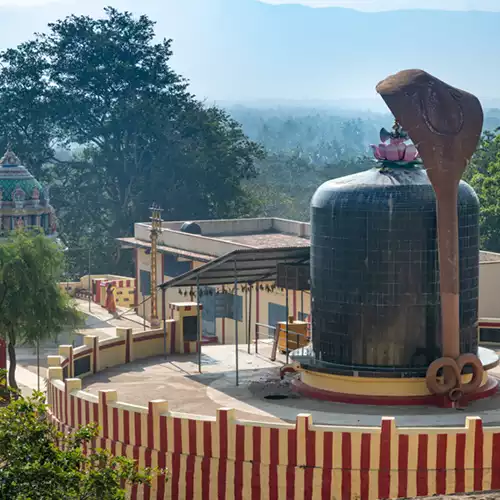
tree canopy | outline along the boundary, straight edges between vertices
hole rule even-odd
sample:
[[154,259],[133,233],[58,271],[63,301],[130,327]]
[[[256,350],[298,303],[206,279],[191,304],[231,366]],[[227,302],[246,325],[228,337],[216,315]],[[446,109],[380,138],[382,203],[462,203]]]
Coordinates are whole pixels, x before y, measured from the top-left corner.
[[146,469],[140,470],[135,461],[122,457],[113,457],[105,451],[93,448],[97,433],[95,425],[83,426],[71,435],[61,434],[50,421],[42,393],[34,393],[30,398],[11,399],[8,405],[0,408],[0,498],[19,500],[31,499],[50,500],[70,499],[87,500],[114,500],[125,499],[125,487],[130,484],[149,484],[154,473],[166,476],[166,471]]
[[36,344],[37,339],[54,336],[64,330],[74,328],[79,322],[81,318],[70,297],[60,288],[59,283],[64,267],[63,254],[57,244],[41,234],[33,234],[26,231],[18,231],[0,244],[0,336],[6,340],[9,354],[9,385],[16,388],[15,371],[16,365],[15,346],[21,343]]
[[[68,246],[107,246],[116,238],[130,234],[134,222],[149,218],[148,208],[153,201],[162,205],[166,218],[206,218],[234,216],[238,207],[247,207],[241,181],[255,175],[254,161],[263,155],[260,146],[248,139],[239,126],[226,112],[214,106],[206,106],[189,93],[187,81],[173,71],[170,65],[171,40],[155,41],[154,22],[144,15],[136,18],[129,13],[107,8],[102,19],[73,15],[49,25],[49,31],[0,54],[3,67],[0,73],[0,136],[13,143],[36,176],[52,185],[52,199],[59,216],[62,236]],[[71,156],[62,159],[55,154],[55,147],[71,148]],[[109,265],[108,250],[94,257],[100,266]]]
[[481,244],[483,249],[495,252],[500,252],[500,135],[497,129],[497,133],[489,131],[485,132],[480,142],[479,146],[468,167],[465,176],[475,190],[479,198],[481,208],[480,217],[480,224]]

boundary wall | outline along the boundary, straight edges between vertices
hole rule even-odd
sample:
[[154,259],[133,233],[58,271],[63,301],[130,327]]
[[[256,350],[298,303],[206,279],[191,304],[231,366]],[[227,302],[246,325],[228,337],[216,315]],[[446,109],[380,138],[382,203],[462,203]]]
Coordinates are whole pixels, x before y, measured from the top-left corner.
[[265,500],[317,500],[376,500],[500,489],[500,427],[483,427],[481,418],[467,416],[464,427],[450,428],[397,428],[395,418],[383,418],[380,427],[341,427],[314,425],[310,415],[298,414],[295,424],[273,424],[237,420],[233,409],[219,409],[215,418],[168,412],[168,402],[161,400],[151,401],[147,408],[119,402],[117,391],[102,389],[97,397],[81,390],[81,380],[72,378],[62,381],[62,367],[50,367],[49,372],[48,399],[53,420],[61,431],[68,431],[88,422],[98,422],[100,429],[97,445],[113,453],[136,459],[141,466],[167,467],[170,472],[168,483],[159,477],[150,487],[134,487],[131,493],[133,499]]
[[[75,349],[71,346],[60,346],[59,356],[49,356],[49,377],[47,395],[52,420],[60,430],[67,432],[89,422],[98,422],[100,430],[96,445],[116,454],[136,459],[141,466],[167,467],[170,479],[156,478],[151,487],[133,486],[131,499],[263,500],[372,500],[500,490],[500,427],[484,427],[480,417],[466,417],[464,427],[398,428],[395,418],[383,418],[379,427],[345,427],[315,425],[310,414],[298,414],[294,424],[258,422],[238,420],[233,409],[220,408],[215,418],[170,412],[167,400],[150,401],[147,407],[121,403],[115,390],[101,390],[96,396],[81,390],[81,377],[114,366],[163,353],[163,329],[134,333],[129,329],[117,329],[117,337],[101,341],[95,336],[85,336],[85,345]],[[167,320],[167,353],[196,352],[197,343],[183,341],[183,315],[196,315],[196,307],[188,303],[179,303],[174,306],[175,319]]]

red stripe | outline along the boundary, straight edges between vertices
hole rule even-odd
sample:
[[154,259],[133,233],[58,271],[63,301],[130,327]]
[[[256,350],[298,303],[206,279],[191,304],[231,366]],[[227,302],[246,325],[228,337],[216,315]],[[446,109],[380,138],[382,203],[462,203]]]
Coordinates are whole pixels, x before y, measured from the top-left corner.
[[153,449],[154,447],[154,424],[153,413],[154,415],[153,405],[150,401],[148,404],[147,427],[147,444],[148,448]]
[[456,475],[455,473],[456,478],[455,493],[461,493],[465,492],[465,453],[466,435],[463,433],[461,433],[456,435]]
[[96,337],[94,337],[93,342],[93,373],[96,373],[97,371],[97,366],[98,346],[98,338]]
[[[176,453],[172,453],[172,469],[171,473],[172,475],[171,479],[172,483],[172,499],[179,499],[179,489],[180,467],[180,455]],[[208,491],[210,490],[205,490]]]
[[482,328],[486,328],[490,327],[492,328],[496,328],[500,327],[500,321],[496,322],[481,322],[480,320],[479,325],[479,327]]
[[134,416],[135,422],[134,420],[135,436],[135,444],[136,446],[140,446],[142,445],[141,424],[141,413],[138,413],[134,412]]
[[315,447],[316,433],[308,428],[308,420],[304,419],[304,423],[306,427],[305,431],[306,441],[306,465],[309,467],[314,467],[316,464],[316,449]]
[[[209,492],[210,490],[210,464],[211,460],[208,456],[204,456],[202,459],[201,467],[202,471],[202,492]],[[173,496],[172,496],[172,498],[177,498]]]
[[408,465],[409,443],[409,436],[405,434],[400,434],[398,440],[398,497],[403,497],[403,498],[407,496],[408,482]]
[[352,467],[351,450],[351,433],[342,433],[342,481],[341,485],[342,495],[342,500],[351,500],[351,471]]
[[334,434],[331,432],[324,432],[324,441],[323,445],[324,449],[323,468],[322,475],[322,499],[331,499],[331,491],[332,487],[331,482],[331,471],[333,460],[333,438]]
[[391,463],[390,459],[391,439],[391,420],[383,420],[381,426],[380,445],[379,478],[379,490],[378,494],[380,498],[388,498],[390,494],[390,471]]
[[61,395],[64,399],[64,416],[63,420],[64,422],[68,422],[69,418],[68,405],[68,393],[66,389],[66,387],[64,391],[65,392],[61,391]]
[[175,417],[173,418],[174,446],[174,453],[178,453],[181,454],[182,452],[182,422],[180,418]]
[[130,413],[127,409],[123,411],[124,433],[124,443],[127,445],[131,444],[130,443]]
[[295,467],[297,462],[296,443],[296,434],[297,434],[295,429],[289,429],[287,433],[288,435],[288,465],[286,469],[286,498],[294,498],[295,494]]
[[[165,496],[165,490],[166,476],[162,475],[158,477],[158,481],[157,496],[158,499],[163,499]],[[166,454],[164,453],[159,453],[158,456],[158,467],[163,470],[166,469]],[[160,422],[161,420],[162,416],[161,418],[160,416]]]
[[123,345],[125,345],[125,340],[120,340],[122,341],[116,341],[108,344],[102,345],[99,346],[101,351],[103,350],[107,350],[107,349]]
[[189,447],[189,451],[190,455],[194,455],[194,457],[197,453],[196,446],[197,431],[196,424],[196,420],[190,419],[188,422]]
[[187,354],[188,353],[190,353],[190,343],[185,341],[184,342],[184,350],[183,352]]
[[138,292],[137,285],[139,277],[139,268],[138,249],[136,248],[134,249],[135,265],[135,271],[134,292],[134,300],[135,312],[137,313],[138,296]]
[[220,454],[218,476],[218,500],[225,500],[226,498],[225,490],[226,480],[226,474],[228,439],[228,416],[227,411],[220,411],[218,420],[219,428],[220,450]]
[[259,322],[260,310],[260,303],[259,298],[260,292],[259,287],[259,283],[257,283],[255,284],[256,294],[256,320],[257,324]]
[[167,417],[163,415],[160,415],[159,423],[160,427],[160,452],[162,452],[162,454],[166,453],[168,450],[168,434],[167,421]]
[[370,486],[369,476],[370,468],[370,460],[371,434],[363,433],[361,441],[361,457],[360,464],[361,468],[360,481],[360,500],[369,500]]
[[70,395],[69,398],[70,412],[71,416],[70,419],[70,423],[71,427],[75,428],[75,399],[74,397]]
[[[242,494],[243,488],[243,467],[245,446],[245,442],[244,433],[245,429],[244,426],[236,424],[236,437],[235,470],[235,500],[242,500],[243,498]],[[277,431],[279,429],[273,429]],[[271,453],[273,451],[271,448]]]
[[[137,498],[138,490],[138,486],[137,484],[133,484],[132,486],[131,493],[133,499],[135,499]],[[134,446],[133,451],[133,459],[138,462],[139,460],[139,446]],[[137,413],[136,416],[138,415]]]
[[308,419],[303,419],[305,427],[306,445],[306,467],[304,471],[304,482],[305,494],[304,496],[305,500],[313,500],[313,490],[314,486],[313,477],[315,462],[315,445],[316,433],[310,430],[308,426]]
[[447,434],[439,434],[437,437],[437,448],[436,471],[436,494],[446,494],[446,464],[447,442]]
[[[151,467],[152,459],[152,450],[146,447],[145,452],[145,463],[146,467]],[[143,488],[144,496],[144,500],[150,500],[151,494],[151,486],[144,484]]]
[[[270,456],[269,479],[269,496],[271,499],[278,498],[278,473],[279,451],[279,429],[275,428],[270,428]],[[236,442],[238,445],[238,440]]]
[[113,408],[113,439],[117,441],[119,440],[119,421],[118,408]]
[[98,418],[98,404],[94,403],[92,403],[94,416],[93,417],[93,422],[98,423],[99,419]]
[[175,340],[176,334],[176,322],[173,322],[169,324],[171,324],[171,328],[170,347],[170,352],[171,354],[175,353],[175,344],[176,338]]
[[252,500],[261,500],[261,477],[260,473],[261,455],[261,428],[255,425],[252,429],[252,442],[253,448],[252,471],[252,479],[251,496]]
[[494,433],[492,440],[492,479],[491,488],[494,490],[500,489],[500,433]]
[[428,444],[428,434],[419,434],[418,437],[417,470],[417,496],[426,496],[428,493],[428,466],[427,462]]
[[128,330],[127,328],[126,334],[126,338],[125,359],[125,363],[129,363],[131,361],[130,356],[131,336],[131,330]]
[[108,412],[107,399],[107,395],[104,391],[103,396],[103,406],[102,410],[103,416],[103,428],[102,433],[103,431],[103,437],[108,438],[109,436]]
[[87,425],[90,423],[90,402],[85,400],[84,402],[85,404],[85,420],[84,424]]
[[79,425],[82,425],[82,399],[79,397],[77,397],[77,413],[78,421]]
[[204,452],[203,456],[206,457],[212,457],[212,442],[211,438],[212,432],[212,422],[206,420],[203,424],[204,427],[203,432],[203,446]]
[[481,491],[483,488],[483,449],[484,437],[482,421],[481,419],[475,421],[475,435],[474,458],[474,491]]
[[186,500],[193,500],[194,496],[194,486],[195,464],[195,455],[188,455],[186,459],[186,473],[185,477],[186,485]]

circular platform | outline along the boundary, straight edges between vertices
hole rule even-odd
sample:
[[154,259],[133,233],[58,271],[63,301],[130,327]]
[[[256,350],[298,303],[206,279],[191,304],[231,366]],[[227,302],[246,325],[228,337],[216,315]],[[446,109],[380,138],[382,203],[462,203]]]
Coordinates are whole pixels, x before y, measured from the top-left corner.
[[[235,386],[234,355],[234,346],[215,346],[204,346],[202,361],[202,374],[197,372],[197,355],[173,355],[166,361],[160,357],[139,361],[109,369],[84,380],[85,390],[95,394],[100,389],[117,389],[119,401],[146,406],[151,399],[167,399],[171,411],[189,414],[215,416],[218,408],[225,407],[234,408],[238,419],[268,422],[295,422],[297,415],[301,413],[311,414],[315,424],[374,426],[379,426],[383,416],[394,416],[399,426],[410,427],[463,426],[467,415],[482,417],[484,425],[500,425],[500,395],[496,391],[490,398],[472,402],[465,408],[460,410],[430,406],[406,406],[398,405],[387,407],[365,404],[360,412],[360,405],[311,399],[293,392],[294,375],[281,382],[279,378],[279,370],[283,363],[270,361],[265,352],[259,355],[249,354],[243,348],[239,350],[240,363],[239,386]],[[500,366],[491,370],[490,375],[495,382],[500,378]]]
[[[446,395],[435,395],[430,392],[424,377],[409,376],[396,378],[387,376],[384,372],[378,373],[372,370],[369,376],[360,374],[355,376],[349,376],[330,373],[323,369],[310,369],[311,364],[306,362],[306,368],[300,368],[300,379],[294,380],[293,385],[295,390],[300,394],[309,398],[343,403],[379,405],[410,405],[432,405],[446,407],[454,406]],[[462,406],[474,401],[490,397],[496,392],[498,383],[496,379],[488,376],[488,371],[496,367],[499,363],[499,355],[494,351],[484,347],[478,347],[478,356],[484,368],[484,374],[481,386],[476,392],[465,396],[459,401]],[[462,375],[462,383],[466,384],[471,379],[471,374],[466,372]],[[301,359],[308,360],[300,356],[295,359],[298,364],[302,366]]]

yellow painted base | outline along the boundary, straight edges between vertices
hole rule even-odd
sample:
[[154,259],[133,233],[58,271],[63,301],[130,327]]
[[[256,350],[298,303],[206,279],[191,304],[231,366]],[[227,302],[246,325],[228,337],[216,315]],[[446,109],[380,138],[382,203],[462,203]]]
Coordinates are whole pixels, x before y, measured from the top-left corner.
[[[431,395],[426,384],[425,378],[403,378],[399,379],[391,378],[365,377],[345,376],[328,374],[305,370],[301,370],[301,379],[303,383],[312,388],[315,389],[356,396],[406,397],[413,396],[427,396]],[[463,384],[467,382],[471,379],[470,373],[462,377]],[[487,383],[488,377],[487,372],[485,372],[481,386]]]

